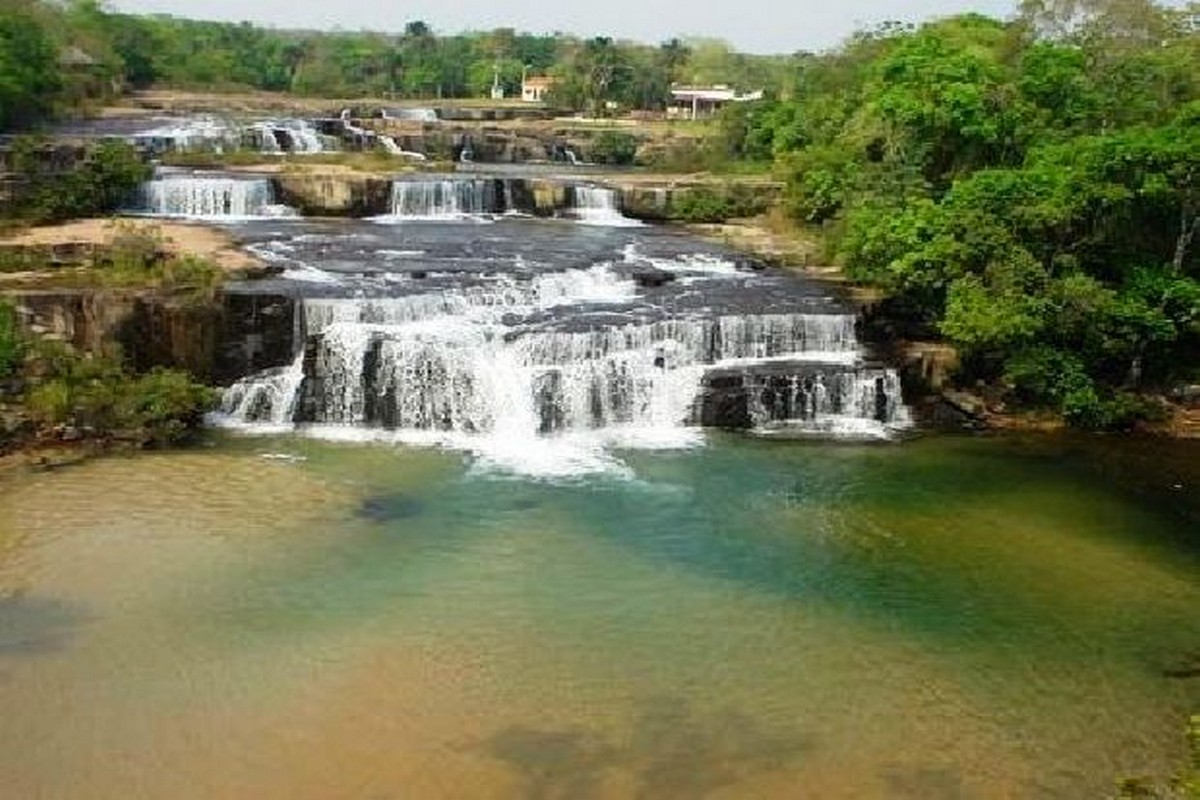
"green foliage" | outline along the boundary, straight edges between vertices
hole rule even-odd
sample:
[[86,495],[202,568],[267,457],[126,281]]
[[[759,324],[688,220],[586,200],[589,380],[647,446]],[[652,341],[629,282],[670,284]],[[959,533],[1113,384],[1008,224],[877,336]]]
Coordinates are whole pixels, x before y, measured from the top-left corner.
[[672,194],[667,212],[671,219],[684,222],[699,223],[715,223],[737,218],[753,216],[763,212],[767,206],[753,190],[737,189],[732,185],[692,186]]
[[119,140],[104,140],[88,145],[82,153],[54,146],[37,137],[20,137],[12,143],[9,155],[10,169],[17,182],[5,213],[10,216],[38,223],[109,213],[118,209],[138,186],[152,175],[152,168],[142,160],[133,147]]
[[800,60],[788,99],[742,107],[725,115],[710,138],[712,152],[744,160],[770,157],[787,184],[784,207],[798,222],[821,225],[850,278],[884,288],[919,323],[930,324],[960,350],[964,379],[1007,387],[1015,403],[1055,408],[1077,425],[1116,428],[1153,411],[1136,393],[1194,375],[1200,367],[1200,47],[1194,21],[1148,2],[1028,0],[1018,21],[1005,24],[968,14],[913,29],[891,26],[857,35],[840,52]]
[[166,240],[157,226],[141,225],[126,221],[116,221],[108,245],[98,253],[93,275],[102,285],[147,287],[156,286],[190,290],[201,297],[209,297],[220,283],[223,276],[220,267],[212,262],[192,254],[174,255],[168,253]]
[[24,344],[19,332],[16,311],[11,304],[6,301],[0,300],[0,379],[5,379],[10,377],[16,372],[22,361],[24,352]]
[[[505,28],[447,36],[437,35],[423,20],[409,21],[402,34],[274,30],[243,23],[212,22],[164,16],[139,16],[112,12],[95,0],[7,0],[0,22],[0,129],[39,124],[58,110],[78,111],[119,91],[122,86],[145,88],[153,85],[228,90],[251,88],[331,97],[436,98],[488,97],[496,81],[507,97],[519,97],[523,74],[557,76],[552,104],[601,116],[609,114],[609,102],[623,109],[662,110],[669,101],[673,82],[723,83],[774,92],[784,84],[791,58],[740,54],[720,40],[670,41],[654,46],[597,37],[581,39],[562,34],[534,35]],[[79,64],[60,64],[62,53],[74,54]]]
[[794,218],[810,223],[821,223],[832,218],[844,208],[854,191],[861,173],[860,165],[845,149],[830,145],[813,145],[796,153],[786,160],[785,166],[788,176],[787,209]]
[[44,428],[69,426],[95,436],[133,438],[144,444],[163,445],[181,442],[199,425],[204,413],[216,402],[213,390],[194,382],[187,373],[176,370],[156,369],[141,375],[130,375],[116,360],[78,355],[65,345],[40,341],[34,348],[38,372],[25,396],[25,409],[32,420]]
[[50,114],[55,93],[61,88],[57,49],[49,33],[34,13],[35,9],[19,2],[7,3],[0,17],[0,132],[31,125]]
[[612,130],[603,130],[590,143],[590,159],[598,164],[619,165],[629,165],[633,163],[638,147],[638,141],[636,137],[628,133]]

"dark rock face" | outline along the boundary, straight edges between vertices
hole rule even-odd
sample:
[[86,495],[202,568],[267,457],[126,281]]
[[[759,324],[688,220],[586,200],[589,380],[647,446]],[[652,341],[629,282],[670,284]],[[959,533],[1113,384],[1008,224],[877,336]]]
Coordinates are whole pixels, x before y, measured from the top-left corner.
[[728,429],[748,429],[758,426],[818,419],[821,415],[842,414],[888,423],[896,417],[895,387],[888,384],[895,378],[877,366],[811,362],[767,362],[753,364],[743,368],[714,369],[704,376],[702,391],[694,410],[696,421],[705,426]]
[[230,383],[245,374],[290,363],[294,352],[294,299],[278,295],[223,293],[208,301],[170,292],[145,290],[119,291],[97,289],[24,292],[11,294],[24,325],[31,332],[65,341],[80,351],[101,354],[118,350],[131,368],[140,371],[163,367],[187,370],[199,380],[216,384]]
[[714,374],[705,377],[704,390],[699,401],[697,413],[699,423],[705,427],[720,428],[734,430],[745,430],[753,427],[754,423],[749,410],[749,394],[743,376],[734,374]]
[[222,385],[229,384],[241,377],[259,370],[287,365],[292,362],[296,350],[295,333],[296,299],[278,294],[247,294],[227,292],[221,298],[222,323],[211,373],[213,382]]
[[650,267],[637,270],[632,275],[633,279],[638,286],[644,288],[655,288],[660,287],[668,283],[675,281],[677,276],[673,273],[665,270]]

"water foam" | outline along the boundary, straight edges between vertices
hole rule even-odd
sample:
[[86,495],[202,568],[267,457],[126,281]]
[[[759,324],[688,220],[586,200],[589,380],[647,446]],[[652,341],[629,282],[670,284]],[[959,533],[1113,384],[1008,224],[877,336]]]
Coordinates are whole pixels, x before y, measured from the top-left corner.
[[[246,378],[226,392],[226,424],[253,431],[255,424],[274,431],[290,422],[306,435],[448,447],[471,453],[481,468],[560,478],[597,472],[626,474],[616,450],[696,447],[704,437],[695,424],[705,379],[711,370],[748,371],[740,378],[750,393],[749,415],[764,435],[822,432],[858,436],[882,436],[907,423],[893,371],[862,367],[853,314],[837,313],[700,314],[649,320],[606,315],[604,324],[564,329],[552,320],[585,319],[586,315],[560,313],[566,306],[587,309],[621,308],[637,297],[637,285],[609,265],[526,276],[503,274],[456,287],[397,297],[306,299],[299,305],[297,324],[306,345],[289,367]],[[679,269],[727,263],[708,257],[679,260]],[[642,259],[637,250],[626,250],[626,259]]]

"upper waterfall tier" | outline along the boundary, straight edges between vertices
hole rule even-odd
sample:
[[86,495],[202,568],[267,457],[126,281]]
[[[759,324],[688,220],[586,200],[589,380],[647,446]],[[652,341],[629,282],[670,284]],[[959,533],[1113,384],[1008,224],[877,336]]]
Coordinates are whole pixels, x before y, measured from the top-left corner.
[[275,204],[271,185],[268,179],[165,173],[143,184],[139,191],[134,211],[157,216],[223,219],[246,219],[268,216],[286,216],[291,210]]
[[448,179],[435,180],[400,180],[393,183],[391,215],[397,218],[422,220],[457,219],[466,216],[505,212],[503,197],[497,197],[495,181],[484,179]]
[[596,226],[617,227],[636,226],[641,224],[621,214],[618,192],[613,189],[576,183],[559,179],[541,180],[536,187],[524,178],[441,176],[436,177],[398,179],[393,182],[390,213],[386,217],[398,221],[460,220],[467,217],[495,216],[514,213],[541,216],[554,216]]

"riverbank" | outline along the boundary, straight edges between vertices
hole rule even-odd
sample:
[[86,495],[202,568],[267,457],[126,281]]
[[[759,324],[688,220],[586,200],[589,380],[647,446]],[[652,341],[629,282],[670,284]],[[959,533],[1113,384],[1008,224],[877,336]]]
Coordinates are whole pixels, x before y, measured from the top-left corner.
[[[76,220],[64,223],[16,229],[0,236],[0,250],[22,249],[50,256],[71,252],[83,253],[112,247],[117,236],[141,236],[154,240],[162,256],[170,258],[196,257],[206,259],[229,275],[242,275],[262,270],[265,266],[262,261],[241,247],[227,231],[201,222],[154,220],[138,217],[113,216]],[[0,283],[22,282],[47,277],[59,269],[50,262],[44,268],[6,272],[0,268]]]
[[[869,317],[868,328],[874,329],[872,344],[882,349],[904,376],[909,398],[926,424],[938,428],[1019,432],[1058,433],[1069,427],[1063,415],[1047,409],[1014,409],[1004,402],[1002,387],[964,389],[953,382],[960,361],[954,348],[942,340],[908,339],[895,334],[910,326],[906,320],[889,320],[885,294],[876,288],[852,283],[838,266],[826,263],[822,257],[825,245],[816,231],[798,226],[776,208],[759,216],[716,223],[682,223],[683,228],[705,238],[742,251],[767,264],[799,272],[809,278],[833,283],[844,289]],[[1140,435],[1179,439],[1200,439],[1200,389],[1184,386],[1168,391],[1151,391],[1141,395],[1155,413],[1131,426],[1130,432]]]
[[208,386],[215,329],[223,313],[213,302],[224,279],[263,273],[264,267],[222,231],[202,225],[122,219],[91,219],[21,230],[0,240],[0,454],[8,465],[53,466],[108,452],[180,443],[194,435],[217,396]]

